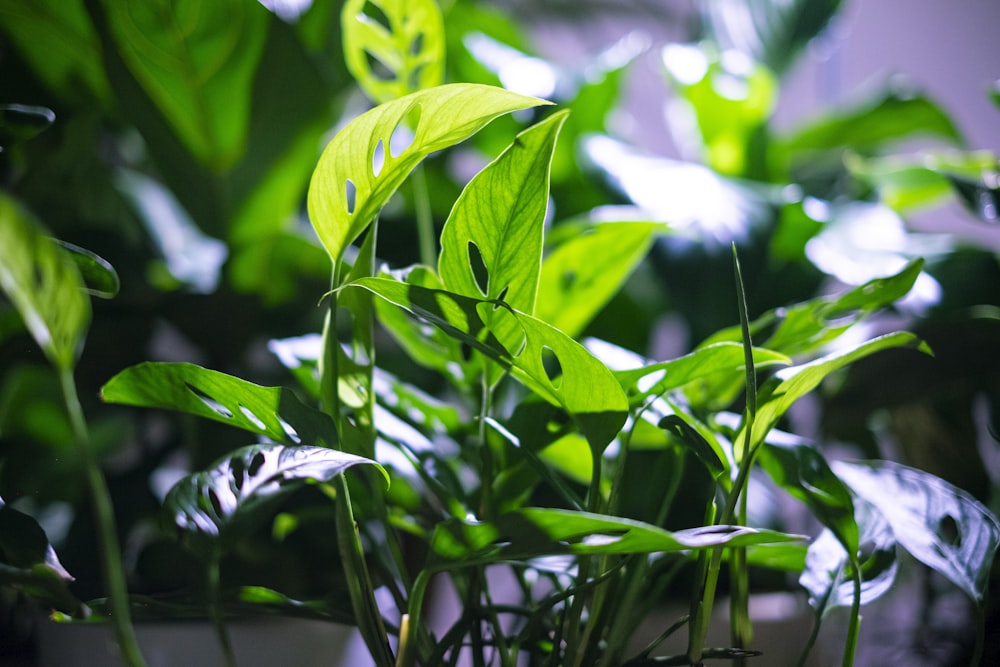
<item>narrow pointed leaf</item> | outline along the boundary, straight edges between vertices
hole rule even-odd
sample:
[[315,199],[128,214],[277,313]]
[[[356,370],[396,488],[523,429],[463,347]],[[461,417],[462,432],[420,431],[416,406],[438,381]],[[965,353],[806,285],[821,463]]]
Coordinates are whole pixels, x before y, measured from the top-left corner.
[[106,382],[101,391],[102,400],[110,403],[176,410],[204,417],[291,445],[303,444],[336,447],[340,441],[334,424],[327,415],[302,403],[292,391],[283,387],[264,387],[223,373],[187,363],[146,362],[126,369]]
[[[344,5],[341,18],[345,60],[349,71],[369,96],[378,103],[386,102],[420,90],[440,85],[443,78],[445,51],[444,27],[440,10],[435,0],[349,0]],[[380,17],[370,11],[373,7],[381,13]]]
[[[545,214],[549,196],[549,171],[556,140],[568,112],[562,111],[520,133],[511,145],[495,160],[476,175],[463,190],[442,230],[439,273],[446,288],[453,292],[477,298],[500,299],[519,311],[531,314],[534,310],[541,266]],[[473,267],[473,261],[481,261],[485,270],[485,286],[480,285]],[[478,258],[471,257],[471,253],[478,253]]]
[[[308,192],[308,209],[310,218],[322,243],[334,261],[339,261],[348,245],[366,228],[415,166],[431,153],[460,143],[500,115],[546,103],[542,100],[518,95],[499,88],[475,84],[450,84],[418,92],[383,104],[354,119],[333,138],[324,151],[314,172]],[[394,135],[410,136],[411,142],[403,148],[394,148],[400,140],[392,141]],[[381,163],[376,166],[376,155],[381,156]]]
[[868,461],[855,463],[837,462],[833,464],[834,471],[856,494],[875,507],[889,523],[898,542],[917,559],[946,577],[979,604],[984,599],[992,563],[1000,541],[1000,524],[992,513],[968,493],[928,473],[888,461]]
[[252,445],[237,450],[216,462],[210,469],[188,475],[173,487],[164,501],[164,511],[174,526],[184,532],[198,549],[228,546],[271,517],[277,503],[288,494],[308,484],[330,481],[351,467],[362,464],[375,465],[389,481],[386,473],[374,461],[328,448],[307,446],[287,447],[280,445]]
[[89,299],[84,292],[84,284],[77,268],[60,245],[42,234],[40,227],[30,214],[12,199],[0,193],[0,287],[8,296],[20,314],[28,330],[53,365],[62,370],[74,367],[89,324],[91,311]]
[[16,104],[0,104],[0,151],[30,139],[46,129],[55,121],[55,113],[47,107]]
[[120,288],[120,281],[117,273],[111,264],[101,257],[90,251],[70,243],[62,241],[56,241],[66,251],[68,256],[76,265],[84,282],[86,291],[92,295],[102,298],[112,298],[117,295]]

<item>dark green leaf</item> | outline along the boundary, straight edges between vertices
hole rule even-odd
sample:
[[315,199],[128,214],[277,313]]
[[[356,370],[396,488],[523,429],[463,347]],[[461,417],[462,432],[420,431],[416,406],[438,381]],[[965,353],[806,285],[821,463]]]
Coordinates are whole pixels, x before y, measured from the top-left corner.
[[12,199],[0,192],[0,287],[9,297],[21,315],[28,330],[54,366],[64,371],[74,366],[90,321],[91,309],[79,272],[62,247],[42,234],[37,222]]
[[658,426],[669,431],[690,449],[706,466],[713,477],[717,477],[728,470],[728,465],[723,463],[723,459],[709,443],[705,437],[678,415],[668,415],[659,421]]
[[55,118],[54,112],[46,107],[15,104],[0,104],[0,150],[28,140],[41,132],[54,122]]
[[[521,96],[498,88],[472,84],[451,84],[422,91],[382,104],[356,118],[343,128],[326,147],[313,174],[308,196],[309,217],[321,241],[334,261],[339,261],[345,250],[371,222],[414,167],[430,154],[461,142],[502,114],[546,103],[542,100]],[[412,134],[412,141],[404,147],[398,147],[401,138]]]
[[70,243],[57,240],[76,265],[86,286],[86,291],[92,295],[110,299],[117,295],[120,287],[120,283],[117,273],[111,264],[101,257],[90,251]]
[[992,563],[1000,541],[1000,524],[990,511],[966,492],[928,473],[888,461],[869,461],[856,463],[838,462],[833,464],[834,471],[856,494],[875,507],[890,525],[898,542],[916,558],[946,577],[978,603],[982,602],[987,588]]
[[216,462],[210,469],[189,475],[177,483],[167,495],[163,507],[172,524],[189,536],[197,549],[226,548],[271,517],[276,505],[289,493],[311,483],[328,482],[351,467],[360,464],[374,464],[385,476],[385,471],[371,460],[323,447],[287,447],[279,445],[252,445],[237,450]]
[[222,373],[186,363],[145,362],[122,371],[106,383],[101,390],[102,399],[111,403],[177,410],[204,417],[264,436],[278,442],[336,447],[340,441],[334,424],[327,415],[303,404],[292,391],[283,387],[265,387]]
[[349,0],[344,5],[341,18],[345,59],[348,69],[368,95],[378,103],[386,102],[420,90],[440,85],[443,79],[445,52],[444,28],[441,13],[436,0]]

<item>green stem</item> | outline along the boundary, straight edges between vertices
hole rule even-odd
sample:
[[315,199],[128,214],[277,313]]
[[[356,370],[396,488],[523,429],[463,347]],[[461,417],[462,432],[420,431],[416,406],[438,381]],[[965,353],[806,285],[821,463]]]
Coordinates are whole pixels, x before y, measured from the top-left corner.
[[419,250],[421,264],[436,268],[437,251],[432,211],[426,174],[422,163],[413,170],[411,175],[418,235]]
[[976,633],[975,644],[972,657],[969,663],[970,667],[976,667],[980,664],[984,650],[985,640],[985,612],[987,604],[988,590],[979,602],[975,605],[975,613]]
[[860,566],[856,561],[854,564],[854,592],[849,622],[844,654],[842,664],[843,667],[850,667],[853,665],[858,639],[861,618],[860,613],[862,576]]
[[214,551],[208,564],[208,589],[210,604],[210,613],[212,621],[227,667],[236,667],[236,661],[232,645],[226,625],[221,599],[221,588],[220,555]]
[[62,368],[59,373],[64,401],[68,414],[76,446],[83,460],[85,473],[96,521],[105,584],[108,588],[111,613],[119,649],[124,660],[130,667],[142,667],[146,664],[138,644],[131,618],[128,594],[118,540],[112,503],[108,487],[91,447],[89,435],[71,370]]

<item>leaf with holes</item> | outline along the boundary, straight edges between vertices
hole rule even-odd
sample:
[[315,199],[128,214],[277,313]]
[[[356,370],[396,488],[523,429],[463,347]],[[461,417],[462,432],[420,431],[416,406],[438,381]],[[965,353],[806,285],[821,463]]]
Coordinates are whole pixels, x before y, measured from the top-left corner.
[[512,375],[544,399],[565,409],[574,419],[596,453],[604,450],[624,424],[628,409],[627,399],[611,371],[580,344],[546,323],[497,303],[404,283],[390,278],[364,278],[346,286],[367,289],[380,297],[409,311],[509,369]]
[[946,577],[978,603],[982,603],[987,587],[992,563],[1000,541],[1000,524],[990,511],[966,492],[928,473],[888,461],[834,462],[833,470],[853,492],[876,508],[890,525],[897,541],[916,558]]
[[802,542],[803,537],[774,531],[738,526],[715,525],[671,532],[650,524],[630,519],[571,510],[547,508],[526,508],[503,515],[494,523],[454,519],[438,524],[431,542],[431,548],[439,557],[450,560],[490,558],[503,559],[519,559],[556,554],[625,554],[678,552],[722,546],[737,547],[765,544]]
[[439,273],[447,290],[472,297],[503,301],[515,309],[529,314],[534,312],[542,255],[545,216],[549,195],[549,171],[556,140],[568,112],[562,111],[520,133],[509,147],[470,181],[455,204],[442,231]]
[[266,387],[254,384],[236,377],[188,363],[145,362],[128,368],[111,378],[101,389],[101,399],[110,403],[177,410],[215,420],[268,438],[277,442],[338,447],[340,441],[334,424],[327,415],[302,403],[292,391],[283,387]]
[[309,484],[330,481],[351,467],[361,464],[375,465],[389,482],[386,472],[372,460],[327,448],[307,446],[287,447],[280,445],[252,445],[237,450],[216,462],[210,469],[189,475],[178,482],[167,495],[163,507],[171,524],[187,535],[195,549],[207,554],[216,547],[227,548],[270,517],[277,503],[290,493]]
[[460,143],[497,117],[506,113],[548,103],[543,100],[519,95],[496,87],[474,84],[450,84],[418,92],[383,104],[354,119],[337,134],[326,147],[313,174],[308,193],[308,210],[311,221],[322,243],[334,261],[339,261],[345,250],[371,222],[414,167],[430,154]]
[[8,296],[21,316],[28,330],[52,364],[61,370],[71,369],[75,364],[89,324],[91,312],[90,302],[84,291],[84,283],[76,267],[62,247],[42,234],[39,224],[15,201],[0,192],[0,287]]
[[369,96],[378,103],[386,102],[416,91],[433,87],[442,84],[445,55],[445,42],[442,16],[435,0],[349,0],[344,5],[341,18],[345,60],[349,71]]
[[538,299],[533,314],[573,337],[578,336],[592,319],[620,288],[650,248],[656,231],[664,229],[662,224],[647,222],[609,222],[585,226],[582,230],[553,249],[543,261],[538,290]]

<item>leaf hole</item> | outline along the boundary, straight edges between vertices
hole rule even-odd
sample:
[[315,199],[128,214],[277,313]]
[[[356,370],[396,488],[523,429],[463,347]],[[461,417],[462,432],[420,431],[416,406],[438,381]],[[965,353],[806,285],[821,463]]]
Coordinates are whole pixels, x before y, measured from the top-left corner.
[[301,439],[296,430],[287,422],[279,416],[277,416],[280,426],[290,441],[297,445],[301,443]]
[[500,291],[497,297],[497,303],[495,304],[494,309],[500,308],[505,301],[507,295],[511,286],[507,285]]
[[411,40],[408,51],[411,56],[416,56],[420,54],[423,49],[424,39],[424,33],[420,32]]
[[562,368],[560,363],[558,357],[552,349],[547,346],[543,346],[541,352],[541,360],[545,373],[553,387],[558,388],[562,380]]
[[390,19],[376,2],[370,0],[364,4],[360,14],[356,17],[359,21],[378,24],[381,27],[388,33],[392,32],[392,24]]
[[472,356],[472,347],[468,343],[463,341],[460,345],[460,354],[463,361],[467,363],[471,360]]
[[233,419],[233,413],[225,406],[221,403],[191,384],[185,383],[186,388],[204,404],[219,415],[226,419]]
[[470,240],[468,243],[468,257],[469,265],[478,288],[483,296],[488,295],[489,281],[489,272],[478,246],[475,242]]
[[961,531],[957,522],[951,515],[945,515],[938,521],[938,533],[942,540],[951,546],[956,548],[960,548],[962,543],[962,538]]
[[370,51],[366,49],[364,52],[369,73],[375,78],[383,82],[393,82],[397,77],[395,72],[391,67]]
[[421,116],[421,109],[419,105],[413,105],[400,120],[390,135],[389,144],[389,152],[391,157],[395,158],[400,156],[413,144]]
[[260,418],[244,405],[241,404],[238,406],[240,411],[258,430],[263,431],[267,430],[265,423]]
[[209,487],[208,494],[208,500],[216,516],[220,517],[224,516],[223,506],[220,498],[215,490]]
[[407,89],[411,91],[416,91],[422,88],[420,81],[421,74],[424,68],[423,63],[410,70],[407,76]]
[[353,215],[356,205],[357,189],[355,183],[350,179],[346,179],[345,184],[345,194],[347,211],[348,215]]
[[372,159],[372,171],[373,177],[378,177],[383,169],[385,162],[385,150],[383,141],[379,140],[373,152]]
[[249,475],[252,477],[256,476],[266,462],[266,458],[263,452],[257,452],[252,459],[248,471]]

